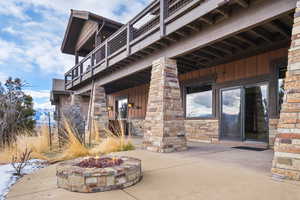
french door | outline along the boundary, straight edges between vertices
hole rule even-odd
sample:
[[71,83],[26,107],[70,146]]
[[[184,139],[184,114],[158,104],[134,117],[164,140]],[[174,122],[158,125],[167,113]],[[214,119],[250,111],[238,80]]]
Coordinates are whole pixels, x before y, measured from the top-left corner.
[[221,139],[234,140],[241,141],[248,140],[266,142],[268,139],[268,84],[256,84],[258,85],[240,86],[238,87],[221,89],[220,113],[221,125]]

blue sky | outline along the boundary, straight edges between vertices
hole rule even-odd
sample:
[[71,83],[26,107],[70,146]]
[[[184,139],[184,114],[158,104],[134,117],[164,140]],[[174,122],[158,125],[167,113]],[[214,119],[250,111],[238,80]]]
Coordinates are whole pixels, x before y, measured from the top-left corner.
[[35,103],[35,108],[50,108],[49,95],[52,78],[62,78],[65,71],[73,66],[74,62],[74,57],[67,55],[63,55],[60,51],[60,47],[67,22],[70,13],[70,9],[87,10],[112,19],[125,23],[145,7],[151,0],[0,0],[0,81],[2,82],[9,76],[18,77],[25,81],[29,86],[25,88],[27,93],[33,96]]

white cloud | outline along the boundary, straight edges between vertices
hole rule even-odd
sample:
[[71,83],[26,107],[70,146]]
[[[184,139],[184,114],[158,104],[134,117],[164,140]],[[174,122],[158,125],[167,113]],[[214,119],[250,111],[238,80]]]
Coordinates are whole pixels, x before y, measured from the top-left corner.
[[31,90],[24,90],[25,94],[29,95],[34,99],[42,99],[47,98],[49,101],[50,95],[50,91],[48,90],[41,90],[37,91]]
[[5,73],[1,72],[0,73],[0,82],[3,83],[7,80],[8,77]]
[[[0,14],[13,16],[17,19],[13,24],[9,24],[2,31],[17,37],[17,41],[11,42],[5,41],[0,39],[0,64],[6,62],[13,62],[23,66],[22,69],[25,71],[33,71],[35,65],[44,73],[53,73],[61,76],[74,65],[74,60],[73,56],[62,54],[60,50],[61,43],[63,38],[63,34],[66,28],[68,17],[70,13],[70,9],[87,10],[112,19],[118,20],[124,23],[133,17],[138,12],[143,9],[150,0],[110,0],[109,2],[96,0],[75,0],[71,1],[51,0],[5,0],[0,2]],[[36,19],[32,19],[27,13],[28,10],[33,10],[42,16]],[[126,10],[123,12],[115,12],[121,8]],[[13,61],[8,61],[8,59],[13,56]]]
[[54,106],[51,105],[50,101],[46,101],[48,102],[39,103],[35,102],[34,105],[34,109],[38,110],[36,109],[42,109],[53,110]]
[[3,40],[0,38],[0,64],[4,63],[6,61],[14,55],[20,53],[22,50],[18,48],[16,44],[12,42],[10,42]]

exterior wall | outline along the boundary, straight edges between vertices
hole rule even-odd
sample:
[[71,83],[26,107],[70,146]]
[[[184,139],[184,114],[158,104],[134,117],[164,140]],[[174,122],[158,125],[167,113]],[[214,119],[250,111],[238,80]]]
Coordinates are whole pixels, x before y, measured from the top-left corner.
[[146,113],[147,102],[148,98],[149,84],[139,86],[135,87],[124,90],[111,94],[107,95],[107,104],[113,108],[112,111],[109,111],[108,114],[110,120],[114,120],[116,118],[115,114],[116,108],[116,103],[115,103],[118,97],[122,97],[124,96],[128,97],[128,102],[133,103],[135,108],[132,108],[128,109],[128,118],[127,120],[129,124],[129,133],[133,135],[138,135],[143,136],[144,132],[143,130],[144,126],[144,121]]
[[62,117],[62,110],[65,106],[70,105],[71,99],[72,98],[68,95],[60,95],[59,97],[59,101],[57,105],[55,107],[58,119],[61,119]]
[[124,90],[111,94],[107,94],[107,104],[113,108],[111,112],[110,110],[108,114],[109,115],[109,119],[115,119],[116,103],[117,98],[120,97],[124,97],[124,96],[128,97],[128,102],[133,103],[134,103],[135,107],[128,110],[128,119],[144,119],[146,114],[147,101],[148,99],[149,84],[144,84],[146,85],[142,85]]
[[203,120],[185,120],[185,124],[186,136],[188,140],[193,141],[204,142],[211,143],[215,143],[219,141],[219,124],[218,120],[214,119],[205,119]]
[[[271,65],[272,61],[281,58],[287,57],[288,51],[287,47],[279,49],[260,54],[250,57],[225,64],[215,66],[210,68],[193,71],[179,76],[180,81],[183,85],[187,81],[200,79],[208,76],[212,75],[216,76],[216,84],[223,84],[227,82],[234,81],[238,81],[244,79],[254,78],[260,76],[273,74],[275,76]],[[218,116],[214,119],[207,119],[191,120],[187,119],[185,122],[187,139],[189,140],[205,142],[217,142],[219,133]],[[278,118],[272,117],[269,121],[269,144],[273,146],[276,133],[277,133],[277,128]],[[207,130],[212,132],[212,135],[208,134]],[[196,128],[192,128],[193,125]]]
[[[288,51],[287,47],[263,53],[253,56],[228,63],[215,66],[210,68],[197,70],[187,73],[178,76],[182,86],[187,81],[200,79],[211,75],[216,77],[216,84],[223,84],[228,82],[237,81],[245,79],[254,78],[261,76],[273,74],[275,77],[274,71],[271,64],[274,60],[287,57]],[[127,96],[130,101],[139,107],[139,109],[129,109],[128,114],[128,119],[132,127],[140,127],[144,120],[146,112],[147,101],[148,97],[149,85],[147,84],[113,93],[108,95],[108,105],[113,107],[113,111],[109,112],[109,119],[115,119],[115,102],[117,97],[122,96]],[[188,140],[207,142],[217,142],[219,133],[219,124],[218,115],[211,119],[185,119],[186,135]],[[274,139],[277,132],[278,117],[272,115],[269,121],[269,143],[272,147],[274,143]],[[132,128],[134,134],[138,135],[142,134],[142,128]]]
[[269,146],[272,147],[274,146],[275,139],[278,132],[277,129],[279,121],[279,119],[269,119]]
[[144,134],[144,121],[146,120],[140,119],[131,119],[133,120],[129,120],[129,131],[130,135],[132,135],[143,136]]
[[234,81],[249,78],[254,78],[258,76],[263,75],[272,74],[270,64],[273,60],[284,57],[287,57],[288,49],[286,48],[283,48],[271,51],[235,61],[225,64],[218,65],[210,68],[197,70],[187,73],[183,74],[179,76],[180,81],[183,82],[188,80],[195,79],[203,77],[210,75],[216,75],[216,83],[224,83],[230,81]]
[[85,119],[87,120],[89,107],[90,97],[82,97],[81,108],[81,112]]

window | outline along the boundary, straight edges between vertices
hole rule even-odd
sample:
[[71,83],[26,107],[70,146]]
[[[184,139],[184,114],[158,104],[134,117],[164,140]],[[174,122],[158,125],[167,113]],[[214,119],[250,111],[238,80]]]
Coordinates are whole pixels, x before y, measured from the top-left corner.
[[207,85],[205,86],[195,86],[187,87],[186,90],[186,117],[189,118],[208,118],[213,117],[213,102],[212,104],[213,94],[211,85]]
[[117,119],[125,119],[127,118],[128,110],[127,106],[128,104],[128,100],[127,98],[124,98],[117,100]]
[[279,66],[278,81],[278,107],[279,105],[278,111],[280,112],[283,101],[285,89],[284,88],[284,82],[287,69],[286,65],[281,65]]

